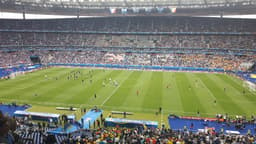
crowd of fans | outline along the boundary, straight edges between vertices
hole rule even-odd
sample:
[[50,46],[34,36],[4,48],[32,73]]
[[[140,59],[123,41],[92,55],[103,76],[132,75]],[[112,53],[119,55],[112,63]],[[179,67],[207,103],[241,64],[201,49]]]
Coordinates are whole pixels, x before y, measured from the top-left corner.
[[47,131],[58,126],[59,125],[54,124],[54,125],[49,122],[40,124],[40,122],[36,123],[24,118],[25,119],[17,118],[12,118],[5,116],[0,111],[0,143],[12,144],[16,143],[27,144],[52,144],[56,143],[61,144],[95,144],[93,143],[102,144],[109,143],[132,144],[202,144],[256,144],[256,137],[250,134],[244,135],[225,134],[222,132],[217,132],[213,130],[210,130],[202,132],[193,132],[188,129],[183,129],[176,131],[165,127],[159,128],[147,128],[143,126],[140,126],[132,129],[116,127],[112,128],[102,127],[87,129],[82,129],[78,131],[68,134],[60,134],[54,135],[47,133]]
[[0,45],[4,46],[6,45],[27,46],[42,46],[46,47],[55,46],[61,47],[72,48],[72,46],[88,47],[120,47],[143,48],[193,48],[212,49],[216,48],[221,49],[218,51],[231,50],[248,50],[255,49],[256,45],[256,35],[235,35],[231,36],[223,35],[123,35],[101,34],[83,34],[75,33],[71,34],[67,33],[30,33],[8,32],[0,32]]
[[[229,19],[203,18],[175,17],[114,17],[110,18],[97,18],[75,19],[45,20],[1,20],[0,28],[0,67],[4,67],[23,63],[27,64],[31,64],[30,55],[38,55],[44,64],[51,63],[104,64],[139,65],[195,67],[208,68],[222,68],[226,70],[246,70],[240,65],[246,63],[255,63],[255,58],[256,36],[255,20]],[[175,34],[171,35],[159,34],[140,34],[140,32],[200,32],[200,34]],[[207,34],[207,32],[220,32],[217,34]],[[118,35],[109,33],[110,32],[120,32]],[[126,32],[139,32],[131,35]],[[241,34],[231,34],[238,31]],[[244,31],[251,34],[242,34]],[[82,32],[93,32],[86,34]],[[44,32],[48,30],[52,32]],[[24,30],[25,32],[17,31]]]
[[248,70],[242,65],[249,63],[255,63],[256,55],[239,56],[231,55],[216,55],[194,54],[158,54],[136,53],[112,52],[90,51],[55,51],[47,50],[41,51],[37,50],[33,51],[23,51],[5,52],[0,52],[0,67],[4,67],[17,65],[22,64],[32,64],[30,57],[31,55],[38,56],[40,59],[42,64],[56,63],[67,64],[107,64],[130,65],[136,65],[159,66],[186,67],[209,68],[218,68],[226,70],[239,70],[244,71]]
[[255,143],[255,137],[251,135],[242,136],[240,135],[226,135],[222,133],[212,132],[200,132],[194,133],[187,131],[173,131],[172,129],[160,128],[153,129],[147,128],[149,129],[144,129],[139,127],[134,129],[123,129],[117,128],[107,129],[103,128],[92,131],[92,137],[88,137],[84,135],[81,135],[74,138],[64,140],[63,143],[69,143],[74,144],[79,142],[80,143],[118,143],[125,144],[123,143],[134,144],[189,144],[224,144],[239,143],[250,144]]
[[0,51],[0,67],[4,68],[6,67],[13,66],[17,66],[21,64],[32,64],[31,60],[30,59],[30,55],[29,55],[30,53],[24,51],[14,52],[4,52]]
[[[36,48],[34,47],[48,48],[54,46],[59,47],[72,48],[72,46],[89,47],[109,47],[156,48],[184,48],[185,50],[189,48],[213,49],[216,51],[235,51],[237,53],[242,50],[252,50],[256,48],[255,21],[253,20],[244,20],[205,18],[172,17],[115,17],[113,18],[98,18],[76,19],[50,20],[1,20],[0,27],[0,45],[3,49],[7,45],[15,46],[17,49],[24,46]],[[159,34],[158,35],[148,34],[151,32],[200,32],[200,34],[175,34],[171,35]],[[207,32],[219,32],[218,34],[212,35],[207,34]],[[240,34],[232,35],[233,32],[243,32]],[[132,35],[127,34],[127,32],[136,32]],[[146,32],[149,33],[141,36],[141,32]],[[119,34],[112,34],[108,32],[119,32]],[[251,33],[249,34],[241,34],[244,32]],[[47,30],[52,32],[42,32]],[[24,30],[22,32],[16,30]],[[104,32],[102,33],[94,33],[96,32]],[[86,34],[82,32],[88,32]]]
[[71,19],[49,20],[1,20],[0,27],[1,29],[24,30],[54,30],[83,31],[95,31],[118,32],[256,32],[256,27],[255,29],[256,22],[255,20],[241,19],[227,19],[191,17],[164,17],[156,16],[158,17],[147,16],[149,17],[143,16],[145,17],[98,17],[82,19]]

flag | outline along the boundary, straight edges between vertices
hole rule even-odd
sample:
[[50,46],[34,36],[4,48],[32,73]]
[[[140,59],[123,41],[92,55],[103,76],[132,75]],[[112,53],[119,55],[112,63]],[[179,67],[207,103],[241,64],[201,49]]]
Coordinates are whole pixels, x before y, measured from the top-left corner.
[[175,7],[176,8],[171,8],[171,12],[174,13],[176,13],[177,8]]
[[134,13],[139,13],[139,8],[135,7],[134,7],[132,9]]
[[170,6],[168,7],[171,13],[176,13],[177,8],[176,7],[172,7]]
[[157,7],[157,11],[160,13],[162,13],[164,9],[163,7]]
[[122,14],[126,14],[127,13],[127,9],[126,8],[122,8],[121,11]]
[[115,14],[117,12],[116,9],[117,8],[109,8],[111,14]]

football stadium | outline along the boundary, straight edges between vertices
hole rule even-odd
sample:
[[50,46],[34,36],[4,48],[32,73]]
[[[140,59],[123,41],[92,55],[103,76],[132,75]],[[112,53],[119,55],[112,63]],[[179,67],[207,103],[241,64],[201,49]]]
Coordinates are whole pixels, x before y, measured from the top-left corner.
[[[21,18],[0,18],[0,143],[11,144],[132,144],[256,144],[256,18],[250,19],[243,19],[242,15],[256,14],[256,0],[251,0],[81,0],[0,0],[0,12],[17,13]],[[40,15],[58,15],[62,18],[44,18]],[[29,14],[36,14],[36,18],[29,18]],[[240,17],[238,18],[227,18],[231,15]]]

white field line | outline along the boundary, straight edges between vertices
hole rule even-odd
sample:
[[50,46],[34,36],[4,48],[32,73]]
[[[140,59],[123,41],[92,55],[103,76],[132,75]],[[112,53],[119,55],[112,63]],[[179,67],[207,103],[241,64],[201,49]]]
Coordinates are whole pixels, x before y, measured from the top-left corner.
[[211,97],[212,97],[213,101],[217,99],[216,98],[213,94],[208,88],[203,81],[199,78],[199,80],[203,86],[203,88],[205,88]]
[[128,78],[130,76],[127,76],[126,79],[123,80],[112,92],[103,102],[100,106],[103,106],[113,95],[119,88]]

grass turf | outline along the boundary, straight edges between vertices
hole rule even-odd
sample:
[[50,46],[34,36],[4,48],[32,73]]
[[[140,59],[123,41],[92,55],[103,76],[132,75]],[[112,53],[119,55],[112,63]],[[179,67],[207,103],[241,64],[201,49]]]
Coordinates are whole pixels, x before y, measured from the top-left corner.
[[[129,116],[129,118],[147,119],[161,121],[170,113],[187,116],[197,116],[198,111],[202,117],[214,117],[217,113],[233,115],[244,115],[248,116],[255,115],[256,103],[256,94],[250,92],[247,88],[243,87],[243,81],[225,74],[194,73],[176,72],[137,71],[127,70],[109,70],[97,69],[75,68],[50,68],[18,76],[12,80],[0,80],[0,100],[4,102],[8,102],[27,103],[36,106],[30,110],[35,111],[56,112],[53,107],[57,106],[90,107],[96,106],[108,112],[112,110],[134,112],[140,115]],[[156,115],[160,106],[164,115],[160,117]],[[78,77],[75,80],[74,75]]]

